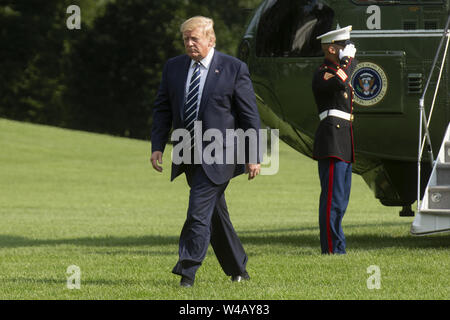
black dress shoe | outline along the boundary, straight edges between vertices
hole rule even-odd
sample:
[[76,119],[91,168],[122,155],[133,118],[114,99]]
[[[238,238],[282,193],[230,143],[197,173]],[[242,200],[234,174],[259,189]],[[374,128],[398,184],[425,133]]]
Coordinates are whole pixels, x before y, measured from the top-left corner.
[[194,284],[194,280],[184,276],[183,275],[180,282],[180,286],[183,287],[192,287]]
[[249,274],[246,271],[245,273],[238,275],[232,276],[231,279],[232,282],[241,282],[247,280],[251,279],[250,278]]

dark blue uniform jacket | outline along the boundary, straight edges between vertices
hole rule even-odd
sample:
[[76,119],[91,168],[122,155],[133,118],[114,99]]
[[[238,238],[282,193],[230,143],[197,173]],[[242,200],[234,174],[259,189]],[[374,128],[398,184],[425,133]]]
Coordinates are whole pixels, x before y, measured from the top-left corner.
[[[353,89],[350,82],[351,75],[357,63],[356,59],[344,57],[339,65],[335,64],[326,58],[324,62],[317,70],[314,75],[312,83],[312,88],[319,114],[330,109],[336,109],[351,114],[353,113]],[[353,134],[352,122],[344,119],[332,116],[329,116],[321,121],[316,132],[314,141],[313,156],[315,160],[331,157],[347,162],[354,162],[354,152],[355,146]]]

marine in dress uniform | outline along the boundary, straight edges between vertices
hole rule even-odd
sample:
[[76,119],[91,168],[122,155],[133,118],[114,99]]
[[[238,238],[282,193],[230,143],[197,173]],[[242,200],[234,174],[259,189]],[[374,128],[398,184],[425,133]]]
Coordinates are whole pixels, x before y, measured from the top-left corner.
[[323,254],[346,254],[346,242],[342,227],[342,222],[349,200],[351,185],[352,164],[354,160],[354,143],[352,123],[353,119],[353,89],[350,82],[350,77],[357,63],[355,56],[356,48],[350,40],[351,25],[347,27],[331,31],[318,37],[321,41],[325,57],[323,64],[315,72],[312,83],[312,88],[318,110],[320,122],[315,135],[313,154],[314,159],[318,160],[318,168],[321,186],[319,213],[319,220],[321,249]]

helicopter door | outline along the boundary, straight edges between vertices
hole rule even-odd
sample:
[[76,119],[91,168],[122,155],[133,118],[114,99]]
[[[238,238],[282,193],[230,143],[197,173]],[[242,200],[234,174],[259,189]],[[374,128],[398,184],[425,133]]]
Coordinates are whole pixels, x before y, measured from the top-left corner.
[[260,58],[265,57],[272,65],[272,69],[276,71],[271,79],[274,93],[275,92],[284,115],[284,119],[296,128],[306,133],[312,137],[318,122],[317,112],[311,88],[311,80],[315,70],[323,62],[323,55],[320,42],[316,37],[332,29],[335,12],[322,1],[300,0],[284,0],[282,1],[273,1],[261,15],[256,38],[256,55]]

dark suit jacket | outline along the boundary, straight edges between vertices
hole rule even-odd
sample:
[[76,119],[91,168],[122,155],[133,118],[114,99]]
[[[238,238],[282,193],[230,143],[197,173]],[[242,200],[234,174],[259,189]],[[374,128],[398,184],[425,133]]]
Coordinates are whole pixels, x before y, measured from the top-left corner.
[[[245,131],[252,128],[257,132],[260,128],[260,121],[255,96],[248,69],[246,64],[235,58],[215,50],[209,69],[207,77],[202,93],[197,119],[202,122],[202,131],[213,128],[220,130],[225,140],[226,134],[226,129],[236,129],[240,128]],[[184,110],[185,89],[188,71],[191,61],[190,56],[182,55],[168,60],[164,68],[161,83],[157,95],[154,107],[151,139],[152,143],[152,151],[163,151],[168,140],[170,129],[184,128],[183,116]],[[202,167],[210,180],[217,184],[225,183],[235,176],[244,173],[245,165],[236,163],[228,164],[221,164],[210,164],[202,163]],[[171,181],[185,171],[185,164],[179,165],[172,163]],[[237,152],[234,142],[231,147],[223,142],[224,156],[227,148],[233,148],[235,156]],[[209,143],[204,142],[203,148]]]
[[[353,89],[350,83],[350,77],[358,61],[345,56],[339,66],[326,59],[323,64],[319,67],[314,75],[312,83],[312,87],[319,114],[324,111],[331,109],[337,109],[352,114],[353,110]],[[352,122],[338,117],[329,116],[321,121],[315,135],[313,154],[314,159],[321,159],[329,157],[333,157],[346,162],[354,162],[354,143]]]

